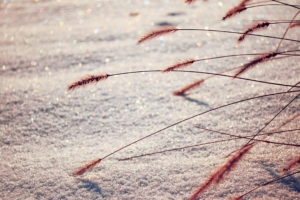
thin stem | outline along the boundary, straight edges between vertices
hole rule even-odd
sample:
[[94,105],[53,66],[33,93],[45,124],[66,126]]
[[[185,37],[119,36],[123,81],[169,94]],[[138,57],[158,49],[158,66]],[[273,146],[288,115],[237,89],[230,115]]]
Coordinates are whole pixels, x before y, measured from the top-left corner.
[[[101,158],[102,160],[124,149],[136,143],[152,136],[163,131],[172,127],[179,124],[189,120],[205,114],[219,109],[233,105],[239,103],[247,101],[264,97],[272,96],[282,94],[287,92],[277,92],[279,93],[275,93],[264,95],[253,97],[241,100],[227,104],[211,109],[197,114],[179,121],[170,125],[167,126],[143,137],[128,144],[108,154],[102,158]],[[300,90],[296,90],[298,91],[291,91],[288,93],[291,93],[300,92]],[[259,133],[254,135],[254,137],[258,135],[260,132]]]
[[280,46],[282,42],[285,37],[285,36],[287,33],[290,27],[294,20],[300,12],[299,10],[294,16],[292,20],[286,30],[282,37],[282,38],[279,43],[275,52],[277,53]]
[[299,7],[289,4],[279,1],[275,0],[270,0],[281,4],[288,6],[298,9],[300,9]]
[[[258,7],[269,6],[286,6],[288,5],[280,4],[266,4],[262,5],[258,5],[246,7],[247,9],[252,8]],[[298,7],[299,5],[293,5],[291,6],[296,6],[294,7],[299,9],[299,7]]]
[[[244,195],[239,196],[240,198],[243,197],[248,194],[258,189],[263,186],[265,186],[272,183],[285,178],[291,176],[295,174],[300,173],[300,172],[299,168],[297,168],[291,171],[295,171],[297,172],[286,174],[288,175],[284,175],[277,178],[275,178],[256,187],[246,193],[242,194]],[[297,170],[299,171],[296,171]]]
[[[233,78],[235,76],[226,75],[217,73],[207,72],[198,71],[186,70],[175,70],[170,72],[178,72],[182,73],[183,72],[190,73],[203,74],[217,76],[225,77],[229,78]],[[235,78],[241,80],[242,80],[255,82],[267,84],[280,86],[287,87],[293,87],[300,88],[300,86],[289,85],[287,84],[283,84],[271,82],[257,80],[253,79],[238,77]],[[109,76],[114,76],[125,75],[141,73],[156,72],[161,72],[161,70],[144,70],[140,71],[135,71],[112,74],[107,75]]]
[[295,97],[287,104],[270,120],[263,126],[264,127],[260,129],[247,143],[241,148],[240,149],[237,153],[238,154],[242,148],[243,149],[246,146],[252,141],[253,141],[255,137],[265,129],[271,122],[285,110],[290,104],[300,96],[300,93]]
[[[229,31],[220,30],[212,29],[206,30],[208,29],[178,29],[176,30],[187,31],[200,31],[217,32],[225,33],[238,34],[244,34],[243,32]],[[273,36],[269,36],[265,35],[255,34],[249,33],[248,35],[256,36],[260,37],[264,37],[269,38],[282,40],[282,38]],[[300,40],[297,40],[284,38],[283,40],[291,41],[296,42],[300,42]]]
[[247,5],[254,5],[264,3],[271,2],[271,0],[263,0],[265,1],[253,2],[247,2],[246,6]]
[[[210,129],[197,126],[195,126],[195,127],[200,129],[209,131],[217,133],[224,135],[226,135],[236,137],[243,139],[249,139],[249,137],[247,136],[240,136],[236,135],[223,132]],[[273,144],[283,145],[287,146],[291,146],[300,147],[300,145],[298,144],[293,144],[278,142],[273,142],[268,140],[254,139],[256,141],[268,143]],[[264,134],[259,134],[262,135]]]
[[[300,82],[297,82],[294,86],[289,89],[288,91],[291,91],[294,87],[298,86],[299,83],[300,85]],[[285,95],[284,93],[279,100],[280,102],[282,100]]]
[[[233,138],[220,140],[209,142],[197,144],[180,147],[158,151],[150,153],[144,154],[139,155],[125,158],[119,159],[117,160],[122,161],[123,161],[132,159],[146,156],[158,154],[167,152],[172,151],[180,150],[193,147],[201,146],[218,143],[235,140],[244,139],[244,138],[239,137],[235,137]],[[292,130],[287,130],[274,132],[270,132],[261,134],[259,135],[265,135],[279,133],[295,131],[299,131],[300,129],[290,129]],[[246,137],[250,137],[254,135],[247,135],[249,136],[244,136]],[[268,141],[266,140],[266,142],[270,142]]]
[[[206,60],[210,60],[224,58],[230,57],[243,56],[261,55],[263,54],[261,53],[252,53],[247,54],[236,54],[221,56],[216,57],[204,58],[195,60],[194,62],[204,61]],[[280,52],[277,54],[284,55],[289,55],[300,56],[300,54],[288,54],[286,53],[293,52],[299,52],[300,50],[293,50],[289,51]]]
[[[243,66],[240,66],[232,68],[219,72],[217,73],[219,74],[223,74],[227,72],[229,72],[242,67]],[[293,56],[294,55],[288,55],[286,56],[274,58],[271,60],[275,60],[289,57]],[[215,75],[212,75],[208,77],[202,80],[207,80],[211,78],[215,77]],[[291,90],[290,88],[289,92]],[[295,87],[294,85],[293,87]]]
[[[252,21],[259,22],[265,21],[272,22],[276,22],[285,23],[289,23],[293,20],[254,20]],[[300,22],[300,20],[294,20],[294,23]]]
[[[271,24],[277,24],[290,23],[292,21],[287,21],[285,22],[282,21],[278,22],[268,22]],[[296,23],[294,20],[292,23]],[[268,20],[267,19],[267,21],[268,21]]]

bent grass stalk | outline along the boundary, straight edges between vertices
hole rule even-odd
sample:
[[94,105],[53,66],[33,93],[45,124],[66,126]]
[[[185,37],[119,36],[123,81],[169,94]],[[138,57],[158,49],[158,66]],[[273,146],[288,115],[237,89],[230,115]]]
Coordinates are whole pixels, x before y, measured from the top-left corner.
[[275,52],[277,53],[280,46],[282,42],[290,28],[295,19],[298,15],[300,12],[299,10],[294,16],[291,21],[285,32],[282,37],[282,38],[279,43]]
[[[279,126],[275,129],[272,130],[272,132],[275,132],[279,130],[283,127],[291,122],[300,116],[300,113],[299,113],[295,115],[284,122]],[[232,156],[230,155],[240,150],[238,149],[232,152],[228,155],[226,157]],[[270,133],[266,135],[263,139],[267,138],[267,136],[272,135],[272,133]],[[262,134],[257,134],[260,135]]]
[[[140,71],[135,71],[127,72],[112,74],[101,74],[97,76],[105,76],[106,78],[115,76],[126,75],[134,74],[147,73],[157,73],[162,71],[160,70],[144,70]],[[291,85],[278,83],[271,82],[258,80],[246,78],[239,77],[235,77],[235,79],[260,83],[279,86],[288,87],[300,88],[300,86]],[[197,71],[187,70],[175,70],[171,72],[184,73],[192,73],[209,75],[216,76],[231,78],[234,78],[234,76],[227,75],[223,74],[208,72]],[[69,91],[75,90],[75,89],[86,86],[87,85],[91,83],[86,83],[86,85],[80,84],[77,87],[77,83],[81,81],[82,81],[83,78],[80,79],[70,84],[70,85],[68,88]],[[76,84],[76,88],[75,86]]]
[[294,20],[283,21],[277,20],[276,22],[272,22],[269,20],[259,20],[259,22],[253,24],[247,28],[244,32],[244,34],[239,37],[237,44],[240,44],[246,37],[249,33],[253,33],[255,31],[265,29],[269,27],[269,25],[274,25],[281,24],[290,23],[290,29],[296,27],[300,25],[300,22],[297,20],[292,21]]
[[[238,136],[222,132],[197,126],[194,126],[200,129],[209,131],[216,132],[220,134],[230,135],[235,137],[236,138],[230,139],[220,140],[212,142],[203,143],[181,147],[154,152],[140,155],[130,157],[122,159],[119,159],[119,161],[129,160],[135,158],[143,157],[145,156],[157,154],[166,152],[171,151],[179,150],[183,149],[188,148],[205,145],[209,144],[213,144],[221,142],[229,141],[233,140],[242,139],[246,137],[252,137],[255,135],[242,136]],[[293,129],[291,130],[277,131],[294,120],[298,117],[300,116],[300,112],[289,119],[284,122],[275,129],[270,132],[264,133],[259,134],[258,136],[265,135],[263,136],[268,136],[274,134],[287,132],[296,131],[300,130],[300,129]],[[271,143],[273,142],[267,141],[269,140],[265,140],[262,142]],[[290,144],[285,143],[281,145],[287,145],[289,146]],[[291,146],[296,146],[299,144],[295,144]],[[233,152],[235,152],[239,150],[238,148],[237,150]]]
[[[262,55],[262,53],[251,53],[247,54],[236,54],[221,56],[212,57],[199,59],[192,59],[190,58],[183,61],[176,62],[176,63],[170,66],[163,70],[161,71],[164,72],[170,72],[179,69],[187,67],[191,65],[196,62],[200,62],[203,61],[219,59],[224,58],[238,57],[243,56],[249,56]],[[278,55],[285,55],[296,56],[300,56],[300,54],[289,54],[287,53],[295,52],[299,52],[300,50],[290,50],[292,51],[279,52]]]
[[209,176],[194,192],[190,198],[190,200],[196,200],[198,196],[208,189],[212,185],[220,183],[223,179],[225,175],[227,175],[230,171],[230,170],[234,169],[241,160],[242,159],[244,158],[247,153],[251,150],[255,143],[251,143],[253,144],[247,144],[249,145],[243,147],[236,155],[228,159],[224,164],[220,166],[212,173]]
[[258,29],[267,28],[271,23],[267,21],[262,22],[256,23],[250,26],[245,30],[244,34],[239,37],[238,40],[237,44],[242,43],[240,42],[244,41],[245,38],[248,34],[258,30]]
[[[263,55],[249,63],[234,76],[240,75],[240,74],[247,70],[247,68],[251,68],[255,65],[260,62],[263,62],[272,58],[278,55],[278,50],[282,42],[292,23],[300,12],[299,10],[294,16],[291,21],[289,25],[283,35],[282,38],[279,43],[275,52],[273,52]],[[279,111],[276,115],[263,126],[256,134],[257,135],[262,131],[277,117],[294,101],[300,96],[300,93],[295,97]],[[236,155],[240,153],[239,152],[251,142],[256,136],[253,136],[238,152]]]
[[[163,28],[156,29],[151,31],[147,33],[139,39],[137,43],[138,45],[145,42],[161,36],[168,34],[174,33],[178,31],[194,31],[213,32],[225,33],[242,35],[244,34],[244,32],[230,31],[223,30],[209,29],[199,29],[201,28],[195,29],[187,29],[171,27],[165,27],[165,29]],[[249,33],[248,35],[259,37],[269,38],[274,39],[289,41],[300,43],[300,40],[291,39],[287,38],[283,38],[279,37],[265,35],[255,34]]]
[[[211,60],[230,57],[241,56],[258,55],[262,55],[260,54],[233,54],[235,55],[230,55],[214,57],[200,59],[194,60],[192,59],[185,61],[177,63],[163,70],[147,70],[141,71],[127,72],[115,74],[107,74],[91,75],[87,75],[76,81],[72,83],[68,86],[68,90],[70,91],[86,86],[90,84],[94,84],[98,82],[106,80],[109,76],[116,76],[120,75],[131,74],[147,72],[170,72],[175,70],[176,69],[189,66],[195,62],[198,62],[207,60]],[[191,71],[177,70],[175,71],[180,72],[197,73],[210,74],[214,76],[222,76],[229,77],[226,75],[220,75],[223,73],[230,71],[234,69],[241,68],[239,67],[235,67],[237,68],[232,68],[228,70],[223,71],[219,73],[215,73]],[[286,59],[288,55],[289,56],[300,56],[300,54],[288,54],[294,52],[299,52],[300,50],[289,50],[291,51],[280,52],[276,54],[281,55],[285,55],[286,57],[281,57]],[[239,78],[234,76],[231,78],[236,78],[246,80],[264,83],[268,83],[266,82],[243,78]],[[291,85],[290,85],[292,87],[296,87]],[[284,84],[280,85],[283,86]]]
[[239,76],[252,68],[258,64],[261,63],[265,62],[273,58],[279,54],[275,52],[269,52],[271,53],[266,53],[262,55],[261,55],[257,58],[256,58],[250,62],[242,66],[240,70],[234,75],[234,79],[235,78]]
[[[233,136],[234,138],[219,140],[214,141],[210,142],[201,143],[192,145],[189,145],[181,147],[173,148],[160,151],[151,152],[151,153],[142,154],[134,156],[123,158],[117,159],[120,161],[124,161],[142,157],[158,154],[164,153],[167,152],[180,150],[189,148],[207,145],[213,144],[230,141],[234,140],[247,139],[248,139],[254,135],[248,135],[246,136]],[[272,132],[270,132],[259,134],[259,136],[273,134],[282,133],[286,132],[299,131],[300,129],[290,129],[292,130],[287,130]],[[276,144],[276,142],[274,142],[267,140],[263,140],[263,142],[272,144]],[[289,143],[284,143],[281,145],[290,146],[295,146],[300,144],[294,144],[290,145]],[[213,131],[215,130],[208,129],[206,130]],[[200,129],[205,129],[203,128],[202,128]],[[259,141],[258,139],[257,141]]]
[[[233,105],[239,103],[255,99],[259,99],[259,98],[277,95],[279,95],[288,92],[277,92],[279,93],[275,93],[258,96],[240,100],[238,101],[227,104],[211,109],[208,110],[189,117],[172,124],[165,127],[147,135],[128,144],[108,154],[102,158],[98,158],[98,159],[103,160],[120,151],[138,142],[157,134],[174,126],[182,123],[197,117],[216,110]],[[287,93],[293,93],[300,92],[300,90],[296,90],[298,91],[290,91]],[[85,168],[83,167],[78,168],[75,172],[82,168]],[[252,141],[256,135],[257,136],[260,132],[259,133],[254,135]],[[96,165],[92,165],[92,167],[88,169],[90,169]],[[79,174],[78,175],[82,175],[84,172]],[[72,173],[76,176],[77,175],[76,173]],[[90,165],[88,164],[87,164],[88,166]]]
[[[241,32],[218,30],[194,29],[181,29],[173,27],[165,27],[151,31],[138,40],[137,45],[160,36],[181,31],[194,31],[215,32],[235,34],[241,35],[241,42],[248,35],[275,39],[279,39],[280,41],[277,47],[276,51],[262,54],[245,65],[237,68],[242,68],[233,76],[225,75],[221,73],[213,73],[181,70],[177,70],[192,64],[197,60],[189,59],[184,62],[178,63],[165,70],[148,70],[128,72],[114,74],[90,75],[79,80],[69,85],[68,90],[72,90],[107,79],[110,76],[116,76],[130,74],[135,74],[145,72],[169,72],[175,70],[174,72],[183,72],[205,74],[213,76],[219,76],[235,78],[237,79],[257,82],[274,85],[292,87],[288,91],[262,95],[237,101],[227,104],[202,112],[181,120],[149,134],[126,145],[112,152],[101,158],[92,161],[76,170],[73,174],[76,176],[83,174],[97,165],[103,160],[128,147],[174,126],[210,112],[235,104],[255,99],[276,95],[280,95],[290,93],[296,93],[296,96],[277,112],[263,127],[259,129],[257,133],[250,136],[240,136],[217,131],[210,130],[210,131],[225,135],[233,136],[233,138],[221,141],[226,141],[238,139],[248,139],[247,143],[236,151],[234,151],[235,154],[231,157],[222,165],[215,170],[211,174],[197,189],[189,199],[194,200],[201,194],[211,186],[218,183],[223,180],[224,176],[228,174],[231,169],[235,168],[240,161],[258,142],[262,142],[299,147],[300,145],[281,142],[274,142],[263,139],[255,139],[259,135],[264,135],[260,133],[277,117],[297,99],[300,95],[300,90],[292,91],[292,88],[299,88],[297,84],[292,86],[285,84],[275,83],[251,79],[241,78],[239,76],[256,65],[260,63],[275,59],[280,55],[291,56],[299,56],[299,54],[292,54],[290,50],[290,54],[283,53],[279,53],[278,50],[281,45],[282,41],[288,41],[296,43],[300,42],[299,40],[284,38],[289,29],[296,27],[300,24],[295,19],[300,12],[299,10],[295,15],[291,21],[289,21],[289,25],[284,34],[281,38],[279,37],[255,34],[251,33],[254,31],[269,26],[270,22],[257,24],[249,28],[245,32]],[[240,4],[228,11],[223,18],[223,20],[227,19],[250,8],[249,0],[242,0]],[[233,198],[235,199],[239,199],[262,186],[266,185],[291,175],[290,174],[267,182],[238,197]],[[183,93],[200,85],[204,82],[205,78],[188,86]],[[298,5],[293,5],[283,2],[275,0],[270,0],[282,5],[300,9]],[[190,4],[195,2],[195,0],[185,0],[186,3]],[[263,5],[252,6],[252,8],[262,6],[271,6],[263,3]],[[295,160],[289,165],[294,166]],[[264,134],[267,136],[276,132]],[[213,141],[209,144],[215,143],[220,141]],[[294,116],[292,120],[298,117],[299,116]],[[259,4],[264,2],[255,2]],[[231,56],[222,56],[226,58]],[[165,152],[171,150],[163,150]],[[300,160],[296,159],[296,163]],[[300,172],[298,171],[292,174]],[[209,130],[204,128],[201,129]]]
[[[209,76],[203,79],[199,80],[199,81],[203,80],[203,82],[196,87],[196,85],[194,85],[192,84],[196,82],[194,82],[185,86],[184,87],[173,92],[173,95],[177,96],[181,96],[186,94],[185,93],[191,90],[195,89],[200,86],[204,84],[205,81],[214,77],[216,77],[216,75],[212,75],[210,76]],[[243,66],[241,66],[237,67],[231,68],[217,73],[219,74],[223,74],[227,72],[229,72],[240,68]],[[284,58],[291,57],[289,54],[288,56],[284,56],[275,58],[273,60],[281,59]],[[188,86],[193,85],[194,87],[190,87]]]
[[244,147],[251,143],[255,138],[260,133],[276,118],[285,110],[288,106],[300,96],[300,93],[290,101],[289,102],[289,103],[285,105],[281,110],[280,108],[280,111],[275,114],[277,115],[275,115],[266,123],[265,124],[262,128],[258,130],[256,134],[252,137],[251,138],[246,144],[242,146],[243,147],[237,150],[239,151],[234,151],[230,154],[227,156],[231,156],[233,153],[237,152],[237,155],[243,148]]

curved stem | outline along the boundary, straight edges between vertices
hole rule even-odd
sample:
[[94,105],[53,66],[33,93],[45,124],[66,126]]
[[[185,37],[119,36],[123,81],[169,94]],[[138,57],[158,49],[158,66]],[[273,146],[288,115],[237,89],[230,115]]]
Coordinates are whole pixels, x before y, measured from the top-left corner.
[[259,130],[245,145],[242,145],[244,146],[240,148],[238,152],[237,150],[237,154],[245,147],[249,144],[250,144],[250,142],[254,140],[257,135],[259,135],[259,133],[261,133],[270,123],[284,111],[290,104],[300,96],[300,93],[295,97],[278,112],[277,113],[274,117],[270,120],[260,129]]
[[[102,160],[109,157],[114,154],[136,143],[150,137],[154,135],[170,128],[181,123],[185,122],[189,120],[205,114],[219,109],[233,105],[239,103],[247,101],[264,97],[272,96],[282,94],[287,92],[278,92],[280,93],[275,93],[264,95],[258,96],[240,100],[238,101],[227,104],[211,109],[194,115],[167,126],[143,137],[132,142],[112,152],[108,154],[102,158],[100,159]],[[298,91],[291,91],[288,93],[291,93],[300,92],[300,90],[296,90]],[[257,136],[260,132],[259,133],[254,135],[253,138]]]
[[[234,136],[234,138],[220,140],[209,142],[197,144],[180,147],[159,151],[143,154],[130,157],[119,159],[117,160],[121,161],[132,160],[130,159],[138,158],[146,156],[148,156],[163,153],[173,151],[180,150],[188,148],[196,147],[201,146],[218,143],[230,141],[234,140],[245,139],[244,137],[248,138],[254,135],[249,135],[247,136],[242,137],[240,136]],[[261,134],[259,135],[265,135],[279,133],[295,131],[299,131],[300,129],[293,129],[291,130],[287,130],[274,132],[270,132]],[[266,140],[263,142],[269,143],[273,143],[273,142]],[[209,130],[208,128],[207,130]],[[284,143],[283,145],[285,145]]]
[[[247,9],[252,8],[258,7],[269,6],[286,6],[288,5],[280,4],[265,4],[261,5],[258,5],[246,7]],[[294,7],[299,9],[299,7],[298,7],[299,5],[293,5],[291,6],[296,6]]]
[[294,20],[300,12],[299,10],[294,16],[292,20],[286,30],[283,36],[282,37],[282,38],[279,43],[275,52],[277,53],[278,50],[282,42],[285,37],[285,36],[289,29],[291,25],[294,21]]
[[270,0],[274,2],[275,2],[288,6],[298,9],[300,9],[299,7],[289,4],[279,1],[275,0]]
[[[205,29],[178,29],[176,30],[189,31],[200,31],[217,32],[225,33],[238,34],[244,34],[243,32],[231,31],[218,30],[214,29],[207,29],[209,30]],[[256,36],[260,37],[264,37],[269,38],[282,40],[282,38],[273,36],[269,36],[265,35],[255,34],[249,33],[248,35]],[[296,42],[300,42],[300,40],[297,40],[284,38],[283,40],[291,41]]]

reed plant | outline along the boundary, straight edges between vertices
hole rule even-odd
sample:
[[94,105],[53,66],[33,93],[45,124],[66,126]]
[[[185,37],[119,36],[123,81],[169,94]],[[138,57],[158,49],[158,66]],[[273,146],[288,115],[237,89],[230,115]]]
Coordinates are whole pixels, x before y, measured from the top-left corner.
[[[189,28],[183,29],[170,26],[149,31],[137,41],[137,45],[147,42],[155,38],[171,34],[175,34],[180,31],[196,31],[213,32],[239,35],[237,46],[246,40],[249,36],[263,38],[272,38],[277,45],[276,50],[267,52],[255,53],[226,55],[215,57],[196,59],[188,58],[165,68],[166,69],[150,70],[130,71],[113,74],[109,74],[87,75],[69,85],[67,90],[72,91],[107,79],[113,77],[131,74],[140,74],[145,72],[160,73],[191,73],[209,75],[205,78],[202,78],[174,91],[173,94],[177,96],[184,96],[192,90],[198,89],[207,80],[212,78],[223,77],[266,84],[279,86],[286,89],[282,92],[272,93],[243,99],[216,107],[194,115],[162,128],[132,142],[102,157],[92,161],[74,171],[73,176],[80,176],[93,168],[102,161],[109,157],[126,148],[172,127],[197,117],[222,108],[248,101],[265,97],[278,96],[280,101],[285,94],[295,94],[295,97],[284,105],[279,111],[256,132],[250,135],[242,136],[197,126],[196,128],[224,135],[231,136],[231,138],[217,141],[202,143],[143,154],[133,156],[119,159],[119,161],[124,161],[157,154],[205,145],[216,144],[220,142],[236,140],[246,140],[245,144],[228,155],[224,163],[218,167],[193,191],[191,191],[190,199],[195,200],[213,185],[219,184],[243,159],[247,159],[247,156],[257,144],[262,143],[290,146],[299,148],[300,144],[284,142],[276,142],[269,139],[269,136],[276,134],[290,132],[299,132],[299,129],[280,130],[281,128],[293,121],[299,120],[300,113],[290,116],[281,124],[271,131],[265,132],[266,127],[294,102],[299,99],[300,93],[299,81],[293,85],[240,77],[252,69],[263,63],[278,59],[287,59],[292,57],[296,58],[300,56],[298,48],[300,41],[296,39],[286,37],[287,32],[292,31],[299,33],[300,22],[297,18],[300,12],[300,5],[289,4],[285,1],[269,0],[253,1],[255,0],[242,0],[234,7],[226,12],[222,20],[228,20],[239,14],[244,14],[248,9],[265,6],[276,6],[280,9],[284,9],[289,6],[295,10],[294,17],[287,20],[277,19],[257,21],[240,32],[235,31],[193,28]],[[234,57],[252,56],[256,57],[245,64],[228,69],[215,73],[200,71],[187,70],[187,68],[197,62]],[[231,199],[241,199],[255,190],[295,174],[300,173],[300,159],[299,155],[284,165],[287,166],[282,169],[282,175],[274,179],[267,181],[252,189]],[[283,35],[273,36],[259,34],[256,32],[265,30],[270,26],[275,26],[280,24],[286,24],[288,25]],[[281,50],[282,41],[288,42],[292,48]],[[190,4],[196,2],[196,0],[185,0],[185,3]]]

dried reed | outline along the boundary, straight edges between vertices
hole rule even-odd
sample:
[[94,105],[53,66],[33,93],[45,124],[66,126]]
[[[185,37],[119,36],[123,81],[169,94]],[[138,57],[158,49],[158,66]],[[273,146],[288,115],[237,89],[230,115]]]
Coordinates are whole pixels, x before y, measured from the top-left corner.
[[[240,67],[241,69],[233,76],[225,75],[221,73],[214,73],[177,70],[189,66],[200,60],[189,59],[171,66],[164,70],[149,70],[129,72],[107,75],[90,75],[75,82],[69,85],[68,90],[72,90],[89,84],[98,82],[106,79],[110,76],[115,76],[129,74],[133,74],[145,72],[168,72],[172,71],[177,72],[185,72],[215,75],[234,78],[244,80],[291,87],[291,85],[274,83],[238,77],[258,64],[274,59],[279,55],[300,56],[297,54],[286,54],[277,52],[283,40],[284,41],[300,42],[299,40],[290,39],[284,38],[288,30],[294,27],[298,27],[299,23],[295,19],[300,12],[300,10],[290,22],[289,26],[282,37],[269,36],[254,34],[251,33],[259,29],[268,27],[271,23],[267,22],[258,23],[250,27],[243,33],[239,32],[219,30],[193,29],[180,29],[173,27],[164,27],[149,32],[139,39],[137,45],[157,37],[176,32],[180,30],[191,31],[199,31],[228,33],[241,35],[237,42],[241,42],[249,35],[276,39],[280,39],[276,51],[262,54],[250,62]],[[191,200],[194,200],[212,185],[217,184],[222,181],[227,174],[233,169],[258,142],[262,142],[299,147],[300,145],[281,142],[274,142],[267,140],[254,138],[260,135],[265,135],[266,137],[272,133],[261,134],[262,131],[284,110],[296,99],[300,96],[299,90],[291,91],[292,88],[300,88],[295,84],[289,91],[263,95],[255,97],[244,99],[217,107],[194,115],[167,126],[159,130],[149,134],[122,147],[110,153],[103,157],[92,161],[76,170],[73,174],[76,176],[81,175],[92,168],[106,158],[140,141],[150,137],[174,126],[204,114],[238,103],[270,96],[291,93],[295,93],[298,95],[287,104],[270,120],[255,134],[248,136],[240,136],[202,128],[203,129],[218,133],[235,137],[230,139],[223,140],[221,142],[238,139],[246,139],[249,141],[222,165],[215,170],[198,188],[191,197]],[[251,0],[242,0],[238,5],[228,11],[222,19],[225,20],[242,12],[251,7],[245,7]],[[175,92],[175,95],[181,95],[188,91],[197,87],[203,83],[205,79],[201,79]],[[262,186],[266,185],[291,175],[290,174],[267,182],[238,197],[234,197],[235,200],[239,199]],[[283,170],[287,171],[292,168],[295,164],[300,162],[300,157],[297,157]],[[300,9],[297,5],[293,5],[283,2],[275,0],[270,0],[282,5]],[[120,160],[125,160],[146,155],[152,155],[159,152],[153,152],[155,153],[146,154],[132,157]],[[297,118],[300,114],[298,114],[286,122],[286,124]],[[190,4],[195,2],[195,0],[185,0],[185,3]],[[206,144],[211,144],[221,141],[207,142]],[[257,5],[252,7],[265,6],[267,5]],[[179,147],[175,150],[181,149],[186,147]],[[160,152],[164,152],[172,150],[165,150]],[[265,1],[255,3],[264,3]],[[226,58],[231,56],[222,56]],[[202,145],[205,143],[197,144],[198,145]],[[300,172],[298,171],[292,174]]]
[[99,158],[97,159],[96,159],[79,168],[75,171],[73,173],[74,177],[75,176],[81,175],[95,167],[97,164],[101,162],[101,159]]
[[236,167],[238,163],[251,149],[255,143],[251,143],[253,144],[249,144],[239,151],[239,153],[229,159],[228,160],[227,162],[216,169],[198,188],[193,194],[190,198],[190,200],[196,200],[199,195],[201,194],[211,186],[214,184],[217,184],[221,182],[219,181],[222,181],[225,175],[229,173],[230,171],[231,170]]
[[175,64],[161,71],[164,72],[168,72],[173,71],[178,69],[187,67],[193,64],[195,61],[194,59],[187,59],[187,60],[175,63]]
[[200,85],[204,83],[204,80],[202,79],[200,80],[198,80],[194,82],[193,83],[186,86],[180,89],[173,92],[174,95],[177,96],[184,95],[185,92],[186,94],[186,92],[196,88],[200,86]]
[[[165,127],[159,130],[149,134],[124,146],[108,154],[102,158],[99,158],[98,160],[100,159],[100,161],[105,159],[126,148],[141,141],[159,133],[170,128],[187,121],[197,117],[216,110],[233,105],[239,103],[255,99],[259,99],[259,98],[271,96],[275,95],[279,95],[288,92],[278,92],[280,93],[275,93],[258,96],[240,100],[238,101],[227,104],[214,108],[208,110],[194,115],[184,119],[172,124]],[[80,171],[79,175],[80,175],[86,172],[88,170],[78,170],[76,171]],[[88,168],[85,166],[89,166],[92,164],[90,163],[78,169],[83,169]],[[259,132],[253,136],[250,141],[254,139],[260,132]],[[300,92],[299,90],[295,91],[290,91],[287,93],[291,93]],[[265,127],[269,124],[267,123]],[[286,106],[287,107],[291,102]],[[277,115],[273,118],[274,119]],[[244,145],[247,146],[248,144]],[[283,110],[282,108],[281,112]],[[94,163],[93,160],[92,163]]]
[[170,26],[166,27],[160,28],[159,29],[153,30],[149,32],[139,39],[137,43],[138,45],[144,42],[155,38],[164,35],[176,32],[178,29],[174,27]]
[[[194,31],[213,32],[225,33],[243,35],[244,33],[245,32],[229,31],[224,30],[206,29],[181,29],[173,27],[167,26],[169,27],[158,28],[160,29],[155,29],[149,32],[143,36],[138,40],[137,44],[141,44],[142,43],[150,40],[154,38],[179,31]],[[247,35],[255,36],[260,37],[275,39],[289,41],[300,43],[300,40],[285,38],[273,36],[264,35],[248,33]]]
[[[216,76],[217,75],[212,75],[208,77],[207,77],[204,79],[198,80],[200,81],[202,80],[201,84],[194,84],[195,82],[189,84],[178,90],[172,93],[176,96],[181,96],[185,94],[187,92],[191,90],[195,89],[203,84],[204,82],[205,81]],[[195,60],[193,61],[196,62],[206,60],[222,58],[229,57],[238,56],[251,55],[255,55],[253,54],[239,54],[235,55],[224,56],[216,57],[203,59]],[[243,66],[238,66],[240,67],[236,67],[225,70],[217,73],[218,75],[235,70],[242,67]],[[169,67],[163,71],[167,70],[170,71],[172,70],[174,66],[178,65],[179,64],[174,64],[173,66]],[[291,56],[283,56],[281,57],[275,58],[272,60],[279,59],[290,57]],[[289,89],[289,91],[293,88],[295,87],[293,85],[293,87]],[[282,98],[284,96],[283,94]],[[192,86],[194,87],[189,87]]]
[[279,54],[275,52],[269,52],[271,53],[266,53],[262,55],[248,63],[244,65],[243,66],[234,76],[234,78],[235,78],[239,76],[255,66],[260,63],[262,63],[267,61],[273,58]]
[[259,29],[266,28],[271,24],[268,22],[260,22],[258,23],[254,23],[256,24],[252,25],[249,27],[247,29],[244,33],[244,34],[239,37],[238,42],[239,43],[241,43],[249,33],[251,33]]
[[[232,76],[223,74],[224,73],[231,70],[239,68],[240,67],[235,67],[237,68],[232,68],[221,72],[219,73],[204,72],[200,71],[182,70],[175,70],[171,72],[182,73],[190,73],[203,74],[210,75],[212,76],[205,79],[203,80],[206,80],[214,76],[218,76],[237,79],[242,80],[255,82],[267,84],[280,86],[287,87],[300,88],[300,86],[291,85],[278,83],[271,82],[258,80],[252,79],[247,78],[237,77]],[[105,74],[105,76],[109,77],[116,76],[134,74],[150,72],[153,73],[157,72],[161,72],[163,70],[143,70],[141,71],[135,71],[127,72],[112,74]],[[82,85],[79,85],[72,89],[68,89],[70,90],[73,90],[81,87],[86,86],[91,83],[96,83],[94,82],[89,82],[85,84],[81,86]],[[76,82],[71,83],[69,87],[70,87],[73,85],[77,85],[76,83],[80,81],[76,81]],[[209,59],[213,59],[222,58],[220,57],[217,57],[213,58],[206,58]],[[87,76],[86,76],[79,80],[87,79],[86,78]],[[288,54],[281,54],[284,55],[290,55]],[[296,55],[291,55],[294,56],[298,56]],[[202,59],[205,60],[207,59]]]
[[233,16],[246,10],[247,9],[246,4],[252,0],[241,0],[241,2],[236,6],[228,11],[225,15],[222,20],[225,20]]
[[[174,64],[170,66],[163,70],[161,71],[164,72],[168,72],[173,71],[178,69],[187,67],[191,65],[195,62],[199,62],[203,61],[212,60],[223,58],[233,57],[248,56],[252,56],[257,55],[261,56],[263,54],[261,53],[250,53],[246,54],[236,54],[221,56],[205,58],[195,60],[190,58],[183,61],[177,62]],[[294,50],[290,51],[278,52],[278,54],[283,55],[289,55],[289,53],[296,52],[294,51],[299,52],[300,50]],[[300,54],[293,54],[290,56],[300,56]],[[235,67],[238,68],[240,67]],[[226,72],[225,70],[224,72]]]
[[246,145],[250,144],[250,142],[254,140],[256,136],[260,134],[272,121],[276,118],[288,107],[300,96],[300,93],[299,93],[290,101],[282,108],[266,123],[265,124],[248,142],[241,148],[237,151],[239,152],[241,151],[243,147],[248,146]]
[[105,74],[101,74],[99,75],[88,75],[84,77],[79,80],[72,83],[68,86],[68,90],[71,91],[81,87],[83,87],[89,84],[96,83],[100,81],[103,81],[107,79],[109,75]]

